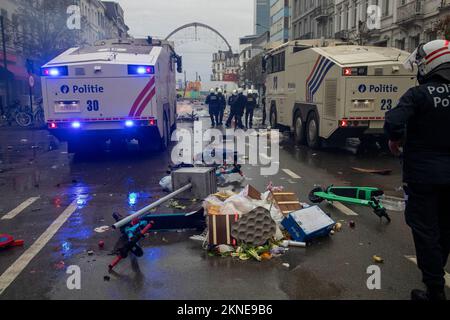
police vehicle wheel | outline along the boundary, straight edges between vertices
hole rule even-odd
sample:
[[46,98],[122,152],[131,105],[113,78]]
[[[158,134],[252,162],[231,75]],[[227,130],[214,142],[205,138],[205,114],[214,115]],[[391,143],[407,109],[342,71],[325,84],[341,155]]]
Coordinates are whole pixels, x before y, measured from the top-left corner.
[[300,145],[305,143],[305,131],[303,122],[299,113],[296,113],[294,120],[294,140],[297,145]]
[[276,109],[274,107],[271,109],[270,116],[270,124],[272,129],[276,129],[278,125],[277,120],[277,116]]
[[163,151],[167,149],[170,143],[170,130],[168,120],[166,114],[164,114],[163,131],[163,135],[161,143],[161,150]]
[[320,148],[321,142],[321,140],[319,136],[319,124],[316,112],[312,112],[308,117],[306,129],[306,139],[307,145],[311,148],[315,149]]

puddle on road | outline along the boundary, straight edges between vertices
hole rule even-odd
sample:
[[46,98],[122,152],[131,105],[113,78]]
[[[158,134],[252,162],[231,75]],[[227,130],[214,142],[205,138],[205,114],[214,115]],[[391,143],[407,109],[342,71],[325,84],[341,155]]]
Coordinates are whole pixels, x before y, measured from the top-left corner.
[[343,287],[335,283],[325,280],[326,278],[317,275],[310,271],[298,268],[287,273],[283,278],[280,287],[289,297],[290,299],[297,300],[326,299],[336,299],[340,297],[344,289]]

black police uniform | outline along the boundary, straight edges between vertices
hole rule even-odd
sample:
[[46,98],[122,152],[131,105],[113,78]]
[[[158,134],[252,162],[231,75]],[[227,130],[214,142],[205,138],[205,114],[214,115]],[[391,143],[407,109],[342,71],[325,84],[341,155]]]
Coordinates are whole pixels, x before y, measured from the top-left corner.
[[218,95],[214,93],[210,93],[207,97],[205,102],[209,107],[209,112],[212,126],[214,126],[219,123],[219,118],[218,120],[219,114],[219,99]]
[[418,78],[420,85],[410,89],[402,96],[397,107],[386,113],[385,131],[391,141],[405,140],[403,158],[403,171],[407,204],[405,214],[407,224],[411,227],[415,244],[418,266],[422,272],[423,280],[427,287],[429,295],[444,295],[444,268],[447,262],[450,248],[450,62],[437,68],[425,78]]
[[253,118],[254,110],[256,106],[256,96],[253,94],[249,94],[247,97],[247,102],[245,106],[245,126],[248,128],[252,128],[253,124]]
[[219,99],[219,103],[218,116],[219,123],[217,124],[222,125],[223,123],[223,119],[224,113],[226,106],[226,99],[224,94],[220,93],[217,94],[217,95]]
[[229,128],[234,117],[236,124],[237,128],[243,128],[242,121],[242,117],[243,109],[245,105],[245,101],[241,98],[243,97],[246,98],[241,94],[237,94],[239,95],[233,95],[229,97],[228,103],[230,106],[230,114],[226,122],[226,126]]

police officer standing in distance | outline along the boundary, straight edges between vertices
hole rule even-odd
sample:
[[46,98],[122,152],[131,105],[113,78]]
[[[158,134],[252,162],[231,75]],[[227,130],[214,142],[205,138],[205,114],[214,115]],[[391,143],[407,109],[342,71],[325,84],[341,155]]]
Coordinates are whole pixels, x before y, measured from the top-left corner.
[[240,87],[239,90],[233,90],[233,94],[229,97],[228,102],[230,106],[230,113],[228,118],[226,122],[226,127],[229,128],[234,118],[236,126],[238,128],[243,128],[242,121],[242,117],[243,111],[245,104],[245,100],[242,98],[245,98],[242,93],[243,91]]
[[249,89],[248,91],[247,98],[247,102],[245,106],[245,125],[247,129],[252,128],[253,124],[253,118],[254,110],[256,106],[256,94],[253,93],[253,90]]
[[218,118],[218,125],[222,126],[223,124],[223,119],[224,113],[226,106],[226,100],[225,96],[222,91],[223,90],[219,88],[217,92],[218,99],[219,99]]
[[209,107],[209,112],[211,120],[211,126],[214,127],[214,126],[219,124],[219,98],[213,88],[210,88],[210,93],[207,97],[205,102]]
[[450,42],[443,40],[436,40],[419,46],[406,62],[405,66],[412,69],[415,63],[418,67],[418,77],[419,86],[410,89],[402,96],[397,107],[386,113],[385,130],[389,138],[389,146],[393,154],[400,155],[403,145],[403,173],[404,189],[407,196],[407,202],[405,214],[406,222],[412,230],[416,251],[418,266],[422,273],[422,279],[426,287],[426,291],[416,289],[411,292],[411,299],[416,300],[445,300],[445,271],[450,249],[450,87]]

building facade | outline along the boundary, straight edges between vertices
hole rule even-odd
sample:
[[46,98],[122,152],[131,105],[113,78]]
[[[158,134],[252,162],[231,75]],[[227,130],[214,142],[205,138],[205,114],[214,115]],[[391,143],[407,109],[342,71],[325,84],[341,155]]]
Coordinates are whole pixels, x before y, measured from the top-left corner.
[[211,81],[229,81],[236,82],[238,81],[239,63],[239,54],[234,54],[228,51],[221,51],[221,50],[213,54],[212,66],[212,70]]
[[[390,46],[405,50],[412,51],[421,43],[444,37],[439,25],[450,13],[450,0],[326,0],[291,0],[291,34],[290,39],[332,38],[364,44],[383,46]],[[380,19],[370,19],[378,16]]]
[[323,37],[326,38],[334,38],[334,24],[335,0],[291,0],[291,30],[290,39],[294,40],[297,39],[314,39]]
[[[29,88],[28,84],[29,74],[26,60],[34,60],[34,69],[36,85],[34,92],[35,96],[40,96],[38,69],[40,64],[46,62],[37,60],[36,57],[28,56],[24,51],[24,43],[30,44],[30,40],[40,39],[42,36],[37,35],[33,25],[23,17],[24,13],[22,11],[23,5],[27,5],[27,0],[1,0],[0,5],[0,14],[3,20],[4,38],[0,35],[0,111],[16,99],[28,105]],[[120,5],[110,1],[103,3],[98,0],[70,0],[61,5],[60,14],[56,19],[64,25],[69,16],[66,5],[78,5],[81,13],[81,29],[73,32],[79,32],[80,45],[85,44],[91,44],[98,40],[109,38],[126,37],[128,30],[124,20],[124,13]],[[1,45],[4,41],[6,49],[6,55],[4,55]],[[64,50],[67,48],[59,48]]]
[[105,13],[107,18],[108,18],[108,22],[110,26],[110,30],[109,38],[127,38],[129,29],[125,22],[124,11],[118,3],[110,1],[102,1],[106,9]]
[[288,41],[289,37],[290,23],[290,5],[289,0],[270,0],[270,42],[276,44],[281,44]]
[[260,35],[270,30],[270,0],[255,0],[254,9],[254,34],[256,35]]

